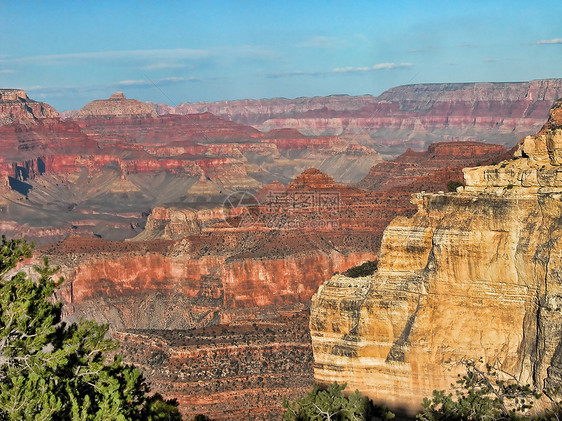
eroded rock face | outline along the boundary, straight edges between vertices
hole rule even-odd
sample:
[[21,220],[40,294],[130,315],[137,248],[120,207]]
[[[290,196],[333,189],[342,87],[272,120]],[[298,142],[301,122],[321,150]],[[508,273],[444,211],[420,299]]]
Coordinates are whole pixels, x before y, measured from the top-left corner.
[[184,419],[191,419],[198,414],[204,414],[215,420],[280,420],[283,398],[294,400],[306,394],[313,385],[312,366],[312,352],[308,327],[308,310],[292,313],[280,311],[277,315],[266,320],[252,320],[233,325],[220,325],[188,331],[160,330],[119,332],[115,334],[121,345],[119,352],[126,354],[127,358],[146,373],[150,373],[151,389],[164,395],[178,399]]
[[561,163],[558,158],[562,139],[561,101],[553,108],[549,121],[536,136],[526,138],[520,145],[515,158],[496,165],[465,169],[466,188],[456,193],[442,194],[417,194],[414,199],[419,211],[411,218],[397,217],[385,230],[379,258],[379,269],[373,276],[353,279],[337,275],[320,287],[312,300],[311,321],[315,379],[320,382],[345,381],[351,389],[357,388],[374,399],[415,412],[423,399],[435,389],[447,389],[462,369],[454,363],[464,359],[482,359],[489,363],[498,363],[524,383],[533,383],[540,388],[547,386],[561,386],[560,350],[562,346],[562,233],[560,222],[562,215],[562,196]]
[[151,104],[160,114],[173,113],[179,114],[209,112],[240,123],[252,125],[262,131],[284,128],[294,128],[307,135],[367,134],[360,143],[373,147],[379,152],[397,155],[410,148],[423,150],[436,141],[484,141],[512,146],[522,137],[537,132],[542,125],[554,101],[562,95],[562,78],[516,83],[476,83],[420,84],[400,86],[391,89],[376,97],[368,95],[358,96],[337,95],[324,97],[287,99],[281,98],[254,100],[224,101],[212,103],[184,103],[174,108],[163,104]]
[[120,91],[111,95],[109,99],[105,100],[95,100],[85,105],[82,109],[78,111],[74,117],[82,119],[87,118],[94,118],[107,117],[111,118],[118,117],[135,117],[140,118],[153,117],[157,116],[156,112],[149,106],[141,101],[127,99],[123,93]]
[[[302,305],[308,302],[317,287],[333,273],[375,258],[378,243],[369,231],[382,230],[381,218],[376,218],[377,197],[370,192],[338,184],[329,176],[315,169],[306,171],[287,186],[271,185],[262,204],[249,207],[195,209],[176,207],[155,209],[148,220],[145,232],[132,241],[123,243],[74,237],[42,250],[55,264],[59,264],[67,281],[61,292],[69,314],[86,315],[108,322],[116,329],[189,329],[238,320],[240,308],[263,308],[265,313],[270,311],[269,307]],[[257,318],[261,311],[257,309],[253,312]]]
[[252,127],[225,120],[209,113],[159,116],[147,105],[139,101],[126,99],[122,93],[116,93],[106,100],[94,101],[68,119],[62,120],[51,106],[31,100],[22,90],[1,90],[0,108],[0,222],[7,236],[23,236],[42,244],[56,241],[73,234],[98,236],[111,240],[121,240],[139,234],[151,209],[171,203],[195,207],[197,212],[221,204],[230,193],[241,190],[255,193],[263,184],[278,180],[286,183],[307,168],[320,166],[343,180],[357,181],[363,177],[371,166],[381,160],[380,155],[371,148],[334,137],[307,137],[295,130],[280,130],[264,134]]
[[215,419],[279,419],[283,397],[296,398],[310,388],[312,381],[312,353],[308,329],[308,304],[317,287],[334,273],[374,259],[379,245],[372,232],[381,232],[386,221],[378,215],[386,204],[374,193],[336,183],[333,178],[316,169],[309,169],[289,184],[271,183],[258,193],[261,203],[244,212],[239,208],[211,208],[195,210],[178,206],[156,208],[148,220],[146,230],[133,241],[117,242],[75,237],[43,249],[53,264],[60,265],[65,281],[56,296],[64,302],[65,317],[71,320],[84,316],[109,324],[120,341],[125,359],[142,367],[154,390],[179,399],[184,414],[204,413]]
[[29,99],[25,91],[20,89],[0,89],[0,126],[17,123],[24,126],[33,125],[43,119],[58,118],[59,114],[54,108],[45,103],[34,101]]
[[439,189],[444,190],[448,180],[443,177],[436,177],[434,173],[442,172],[450,174],[450,180],[462,182],[462,168],[499,162],[512,156],[513,151],[509,152],[503,146],[494,144],[487,144],[479,142],[443,142],[430,145],[427,151],[417,152],[410,149],[395,159],[379,163],[371,168],[368,175],[357,184],[358,187],[373,190],[383,190],[398,189],[413,192],[422,190],[434,192],[439,191],[428,188],[422,188],[418,190],[409,190],[408,187],[418,179],[429,176],[434,185],[439,185]]

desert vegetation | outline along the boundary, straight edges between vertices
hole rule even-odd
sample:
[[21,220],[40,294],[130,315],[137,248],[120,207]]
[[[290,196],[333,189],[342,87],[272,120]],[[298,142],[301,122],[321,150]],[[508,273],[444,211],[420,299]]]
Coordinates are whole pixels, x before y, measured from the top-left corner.
[[23,240],[8,240],[3,236],[0,248],[0,420],[181,420],[176,400],[165,400],[159,394],[149,395],[149,388],[140,371],[132,365],[124,364],[121,356],[114,356],[112,361],[108,361],[108,356],[119,346],[117,342],[108,338],[108,326],[84,320],[77,323],[67,324],[61,321],[61,304],[52,300],[55,290],[62,280],[53,278],[59,268],[49,266],[48,260],[44,259],[43,265],[34,267],[37,277],[32,277],[22,271],[13,271],[19,262],[31,256],[32,245]]
[[[451,387],[449,394],[444,390],[434,390],[432,396],[424,399],[421,404],[422,410],[415,418],[419,421],[466,421],[539,420],[559,421],[562,417],[561,402],[556,391],[546,390],[540,392],[529,384],[521,384],[515,376],[502,370],[500,365],[485,364],[481,361],[463,360],[458,363],[464,366],[465,371]],[[304,396],[292,402],[285,399],[284,406],[286,411],[282,420],[293,421],[324,420],[342,421],[369,420],[387,420],[395,418],[395,414],[386,407],[375,404],[357,390],[351,394],[344,394],[346,385],[335,382],[325,387],[316,386]],[[548,404],[544,405],[545,399]]]

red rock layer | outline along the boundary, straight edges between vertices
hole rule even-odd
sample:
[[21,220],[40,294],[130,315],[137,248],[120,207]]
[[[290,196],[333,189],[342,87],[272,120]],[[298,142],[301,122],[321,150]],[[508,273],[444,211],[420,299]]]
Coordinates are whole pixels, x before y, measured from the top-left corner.
[[56,110],[47,104],[31,100],[27,96],[25,91],[17,89],[0,89],[0,126],[9,125],[15,123],[24,126],[32,126],[43,120],[47,121],[58,118],[59,116]]
[[[419,177],[426,177],[437,171],[455,174],[454,181],[462,181],[462,168],[466,167],[484,165],[500,161],[509,157],[509,153],[502,145],[487,144],[476,142],[445,142],[430,145],[427,151],[421,152],[416,152],[410,149],[392,161],[384,161],[374,166],[366,177],[359,183],[357,187],[373,190],[386,190],[404,187],[415,181]],[[443,191],[448,180],[442,181],[439,177],[434,183]]]
[[263,137],[260,132],[250,127],[224,120],[209,113],[182,116],[170,115],[160,117],[142,116],[128,116],[96,117],[80,118],[79,115],[72,119],[88,136],[104,144],[113,142],[118,143],[136,143],[151,146],[166,145],[189,146],[197,143],[208,143],[227,140],[241,142]]
[[[237,416],[248,418],[273,418],[279,415],[282,395],[294,396],[310,386],[310,351],[308,339],[295,342],[285,323],[276,324],[265,343],[241,331],[248,330],[248,319],[259,325],[283,312],[294,315],[306,306],[317,287],[334,273],[376,258],[383,229],[394,216],[413,214],[408,194],[397,191],[369,191],[336,183],[333,178],[316,169],[308,169],[286,186],[274,182],[259,191],[260,203],[242,212],[231,212],[230,216],[211,210],[181,214],[187,230],[171,229],[180,237],[169,241],[111,242],[75,237],[44,250],[54,264],[61,264],[66,281],[58,294],[65,303],[67,317],[89,316],[110,324],[123,342],[123,349],[129,360],[140,364],[157,391],[178,397],[186,416],[202,411],[213,418],[228,419]],[[430,167],[428,171],[418,170],[410,181],[410,185],[421,176],[434,177],[446,158],[466,163],[479,145],[434,145],[426,154],[406,154],[400,162],[419,162]],[[149,228],[158,233],[164,232],[178,210],[168,211],[160,209],[151,218]],[[486,147],[477,153],[480,160],[506,151],[501,147]],[[298,373],[295,385],[287,382],[283,369]],[[225,333],[219,336],[213,326],[224,325]],[[193,338],[209,337],[204,344],[187,335]],[[158,335],[146,330],[162,330]]]
[[512,146],[523,136],[534,133],[541,127],[553,102],[562,95],[562,78],[518,83],[483,83],[423,84],[400,86],[389,90],[377,97],[367,95],[355,97],[342,95],[338,96],[288,99],[280,98],[257,100],[223,101],[214,103],[184,103],[174,108],[160,104],[150,104],[160,113],[176,113],[181,114],[207,111],[243,124],[250,124],[263,131],[281,128],[292,128],[309,135],[339,135],[343,133],[368,133],[372,139],[366,143],[381,152],[402,153],[409,147],[423,149],[435,141],[477,140],[506,144]]
[[[44,104],[30,100],[22,90],[2,90],[0,124],[0,178],[2,221],[8,235],[25,235],[42,243],[57,240],[69,234],[89,234],[111,239],[122,239],[136,235],[150,209],[165,203],[188,203],[193,206],[221,203],[229,193],[236,190],[255,191],[263,184],[277,179],[287,182],[304,169],[322,163],[337,176],[357,181],[380,156],[370,148],[362,147],[366,157],[358,157],[356,147],[334,137],[309,138],[293,130],[263,134],[251,127],[227,121],[210,114],[157,116],[145,103],[127,99],[119,92],[107,100],[93,101],[71,119],[62,121],[54,109]],[[361,160],[357,170],[349,171],[349,162]]]

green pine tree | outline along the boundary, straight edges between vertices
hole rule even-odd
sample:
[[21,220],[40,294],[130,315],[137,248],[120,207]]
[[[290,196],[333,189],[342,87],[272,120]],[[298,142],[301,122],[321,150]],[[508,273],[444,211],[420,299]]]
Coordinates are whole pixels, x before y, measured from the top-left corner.
[[376,406],[366,397],[362,396],[360,392],[356,390],[354,394],[346,395],[343,392],[346,387],[345,383],[340,385],[336,381],[324,389],[316,385],[314,385],[313,390],[304,397],[292,402],[285,399],[283,405],[287,409],[282,420],[287,421],[357,421],[361,420],[365,421],[373,419],[384,420],[389,420],[394,418],[394,414],[383,407]]
[[61,321],[61,304],[53,301],[53,295],[62,278],[55,281],[52,277],[59,269],[50,267],[46,257],[43,265],[34,267],[39,276],[36,281],[21,271],[10,276],[6,275],[23,259],[31,256],[31,246],[23,240],[7,240],[3,235],[0,247],[0,420],[181,420],[176,400],[166,401],[159,395],[148,396],[149,389],[140,371],[131,365],[124,364],[118,355],[110,362],[105,361],[107,353],[116,350],[118,343],[108,338],[108,326],[89,321],[67,325]]

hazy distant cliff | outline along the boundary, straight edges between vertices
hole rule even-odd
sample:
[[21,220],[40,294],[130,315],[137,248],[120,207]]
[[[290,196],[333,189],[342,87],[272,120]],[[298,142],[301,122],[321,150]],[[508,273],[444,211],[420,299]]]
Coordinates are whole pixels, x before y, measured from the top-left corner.
[[418,194],[415,199],[419,211],[411,218],[397,217],[385,231],[379,259],[379,269],[373,276],[353,279],[338,274],[320,287],[312,301],[311,332],[315,362],[315,380],[322,382],[348,382],[350,390],[357,388],[373,398],[414,410],[433,389],[447,388],[456,378],[459,367],[453,364],[464,358],[483,358],[489,363],[501,362],[503,369],[516,375],[523,383],[533,382],[538,386],[562,386],[562,190],[562,100],[552,109],[549,121],[538,134],[523,141],[514,159],[496,165],[465,169],[466,188],[462,192],[445,194]]
[[360,139],[363,144],[375,147],[379,152],[402,153],[408,148],[425,149],[431,143],[438,141],[472,140],[506,144],[512,146],[523,136],[537,132],[548,115],[548,111],[556,99],[562,96],[562,78],[524,82],[500,83],[458,83],[405,85],[392,88],[376,97],[370,95],[356,96],[338,95],[322,97],[287,99],[283,98],[193,103],[183,103],[175,107],[163,104],[151,104],[159,114],[174,113],[182,114],[200,112],[209,112],[240,123],[249,124],[263,131],[284,127],[296,128],[302,133],[310,135],[369,135]]

